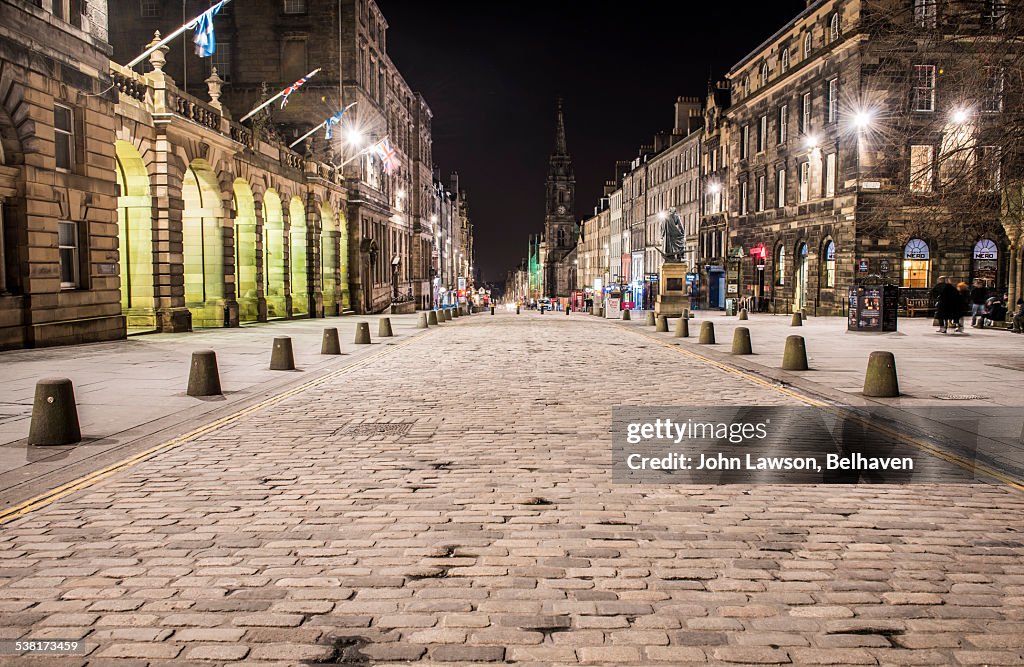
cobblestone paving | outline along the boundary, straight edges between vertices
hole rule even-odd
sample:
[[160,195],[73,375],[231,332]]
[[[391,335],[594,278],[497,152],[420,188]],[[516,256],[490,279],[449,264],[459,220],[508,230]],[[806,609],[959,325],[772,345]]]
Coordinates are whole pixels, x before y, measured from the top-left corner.
[[[505,662],[519,664],[866,664],[1007,665],[1024,663],[1024,497],[998,487],[760,487],[612,486],[610,479],[610,409],[613,404],[782,404],[792,399],[707,367],[597,318],[527,314],[471,317],[446,325],[360,369],[307,391],[47,506],[0,529],[0,633],[7,638],[84,638],[95,647],[87,657],[6,659],[2,664],[117,665],[257,664],[275,665]],[[409,424],[372,429],[365,424]]]

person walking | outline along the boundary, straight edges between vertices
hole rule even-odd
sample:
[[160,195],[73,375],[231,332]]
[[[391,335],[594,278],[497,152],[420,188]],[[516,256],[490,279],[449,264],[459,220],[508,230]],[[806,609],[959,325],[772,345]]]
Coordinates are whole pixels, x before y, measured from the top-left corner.
[[988,291],[984,286],[980,280],[976,280],[970,292],[971,313],[972,317],[971,326],[976,328],[984,309],[985,303],[988,297]]
[[972,311],[970,295],[971,291],[969,286],[965,282],[961,282],[956,285],[960,303],[958,310],[958,315],[955,321],[956,325],[956,333],[964,333],[963,321],[965,316]]
[[950,322],[955,323],[959,316],[961,307],[959,294],[955,286],[949,282],[947,276],[941,276],[935,290],[937,299],[936,304],[936,318],[939,320],[940,326],[938,333],[946,334]]

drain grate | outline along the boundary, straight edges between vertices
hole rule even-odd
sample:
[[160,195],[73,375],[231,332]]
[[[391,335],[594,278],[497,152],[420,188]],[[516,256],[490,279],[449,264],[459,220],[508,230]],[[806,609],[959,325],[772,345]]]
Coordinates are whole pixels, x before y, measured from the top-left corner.
[[414,424],[398,422],[396,423],[367,423],[355,424],[345,428],[342,432],[348,435],[363,436],[394,436],[406,434]]
[[990,397],[971,394],[942,394],[940,395],[934,395],[934,398],[941,400],[957,401],[970,400],[985,400]]

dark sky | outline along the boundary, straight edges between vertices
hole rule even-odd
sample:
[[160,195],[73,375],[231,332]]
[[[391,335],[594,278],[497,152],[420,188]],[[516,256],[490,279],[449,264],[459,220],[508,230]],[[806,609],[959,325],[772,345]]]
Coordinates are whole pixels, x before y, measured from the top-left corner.
[[656,132],[673,128],[673,102],[678,95],[705,96],[710,72],[717,78],[805,7],[805,0],[754,3],[738,0],[694,4],[645,1],[521,0],[514,2],[377,0],[389,24],[388,52],[412,88],[423,93],[434,114],[434,160],[444,175],[456,169],[469,198],[479,264],[485,280],[500,280],[526,254],[528,234],[542,231],[547,160],[553,148],[556,98],[564,97],[568,146],[575,166],[577,217],[591,216],[605,180],[613,177],[615,160],[636,157],[640,144],[649,143]]

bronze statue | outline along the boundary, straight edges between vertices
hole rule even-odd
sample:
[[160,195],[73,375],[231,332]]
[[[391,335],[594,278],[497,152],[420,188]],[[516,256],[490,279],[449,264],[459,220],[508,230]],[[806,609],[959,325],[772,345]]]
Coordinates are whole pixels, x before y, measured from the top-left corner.
[[663,216],[661,237],[662,241],[661,251],[666,262],[683,262],[685,258],[685,230],[678,214],[675,209],[669,209]]

